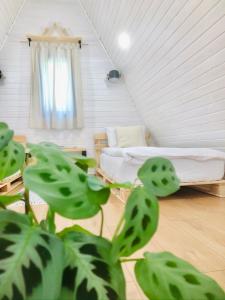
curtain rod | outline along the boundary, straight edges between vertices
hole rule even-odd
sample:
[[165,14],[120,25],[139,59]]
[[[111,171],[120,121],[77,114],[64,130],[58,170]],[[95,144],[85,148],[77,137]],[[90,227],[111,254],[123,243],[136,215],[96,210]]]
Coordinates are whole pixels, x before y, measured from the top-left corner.
[[68,43],[79,43],[80,49],[82,45],[82,39],[79,37],[71,37],[67,36],[63,37],[45,36],[44,35],[42,36],[29,35],[28,37],[27,35],[27,39],[29,43],[29,47],[32,41],[52,42],[59,43],[59,42]]
[[[85,45],[82,43],[82,39],[83,38],[79,37],[70,36],[66,28],[65,28],[59,25],[61,24],[54,22],[50,27],[46,27],[42,35],[32,35],[30,34],[26,35],[30,47],[30,45],[32,41],[52,42],[59,43],[78,43],[80,48],[81,48],[82,44]],[[55,36],[51,33],[53,33],[56,32],[58,33],[58,36]]]
[[[26,39],[28,40],[20,40],[20,43],[27,43],[28,41],[29,45],[32,41],[31,39],[29,44],[29,38]],[[90,44],[87,43],[83,43],[81,40],[81,46],[86,46]],[[60,42],[58,38],[56,42]],[[79,40],[78,43],[80,44]]]

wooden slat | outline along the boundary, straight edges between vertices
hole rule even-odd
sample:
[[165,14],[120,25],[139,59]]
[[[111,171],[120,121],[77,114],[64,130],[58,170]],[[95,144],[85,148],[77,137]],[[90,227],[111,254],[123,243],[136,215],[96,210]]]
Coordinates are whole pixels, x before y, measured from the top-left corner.
[[4,180],[5,181],[0,182],[0,195],[5,195],[10,193],[15,189],[16,189],[20,186],[22,186],[22,182],[23,184],[21,173],[16,173],[16,174],[9,177]]
[[13,140],[17,142],[25,145],[27,143],[27,139],[26,136],[22,135],[14,135]]
[[72,152],[78,153],[80,153],[87,150],[83,147],[64,147],[62,148],[64,152],[69,152],[74,153]]
[[108,147],[108,145],[107,134],[103,132],[102,133],[98,133],[94,135],[94,142],[95,152],[97,163],[98,167],[99,166],[100,158],[101,153],[103,148]]
[[[112,194],[114,195],[120,200],[124,203],[125,203],[130,193],[130,190],[121,188],[116,188],[111,190]],[[98,168],[96,170],[96,175],[101,177],[102,178],[104,182],[113,183],[114,183],[113,179],[112,179],[108,176],[106,174],[102,169]]]

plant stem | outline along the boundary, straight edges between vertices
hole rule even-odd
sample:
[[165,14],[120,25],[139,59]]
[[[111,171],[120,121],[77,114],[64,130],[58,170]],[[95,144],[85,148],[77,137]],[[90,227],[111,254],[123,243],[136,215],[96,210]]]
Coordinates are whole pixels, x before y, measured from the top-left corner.
[[0,203],[0,207],[3,209],[6,209],[6,206],[4,204]]
[[40,224],[39,223],[33,210],[31,206],[30,207],[30,211],[32,214],[32,216],[36,224]]
[[133,185],[134,185],[134,189],[136,187],[138,180],[138,178],[135,178]]
[[121,259],[120,261],[121,263],[134,262],[135,261],[136,262],[142,259],[140,258],[133,258],[129,259]]
[[29,195],[29,190],[25,188],[24,195],[25,209],[25,213],[28,214],[30,210]]
[[34,213],[29,201],[29,190],[26,188],[25,187],[24,196],[25,208],[25,212],[27,215],[30,211],[35,222],[36,223],[38,224],[38,221]]
[[[29,190],[26,188],[25,187],[24,196],[25,208],[25,212],[27,215],[30,211],[31,212],[33,219],[37,225],[38,223],[38,221],[32,208],[30,204]],[[21,169],[21,174],[23,178],[24,171],[26,166],[27,166],[27,162],[25,160],[24,166]]]
[[101,214],[101,221],[100,230],[100,234],[99,234],[102,238],[103,233],[104,221],[104,213],[102,207],[101,208],[100,212]]
[[48,227],[49,232],[54,233],[55,233],[56,229],[55,222],[55,212],[49,208],[47,215]]
[[[29,195],[29,191],[26,187],[24,193],[25,211],[25,213],[28,214],[30,210]],[[23,178],[23,176],[25,167],[26,163],[27,162],[25,162],[20,171],[21,171],[21,174]]]
[[112,239],[113,241],[115,239],[121,227],[124,220],[124,214],[123,214],[117,226]]

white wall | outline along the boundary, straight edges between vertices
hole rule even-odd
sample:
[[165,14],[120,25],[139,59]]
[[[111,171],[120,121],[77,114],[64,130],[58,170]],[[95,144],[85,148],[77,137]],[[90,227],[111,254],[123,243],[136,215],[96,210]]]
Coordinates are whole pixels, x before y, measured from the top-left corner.
[[[92,151],[93,133],[101,131],[104,127],[109,126],[133,124],[140,123],[135,106],[132,102],[125,86],[123,82],[116,84],[107,84],[105,80],[107,72],[112,68],[112,64],[95,36],[89,23],[77,0],[72,1],[46,0],[27,0],[25,5],[4,47],[0,53],[0,67],[6,77],[4,81],[0,83],[0,120],[8,122],[11,127],[14,128],[17,134],[26,134],[31,142],[35,142],[46,140],[65,145],[79,145],[86,146],[91,153]],[[26,33],[41,34],[44,28],[54,22],[58,22],[65,27],[71,29],[71,34],[77,36],[82,36],[88,45],[84,45],[81,52],[81,57],[84,105],[85,125],[84,129],[80,130],[66,131],[59,131],[33,130],[28,128],[29,103],[30,95],[30,50],[27,44],[19,42],[25,39]]]
[[[111,0],[81,0],[82,3],[99,34],[99,38],[101,39],[117,67],[123,71],[130,92],[145,122],[152,132],[159,144],[167,146],[207,146],[225,149],[225,0],[123,0],[119,1]],[[117,39],[119,34],[125,31],[130,35],[132,44],[130,50],[126,51],[119,49]]]
[[0,50],[3,45],[6,38],[13,24],[18,13],[24,2],[24,0],[1,0],[0,3]]

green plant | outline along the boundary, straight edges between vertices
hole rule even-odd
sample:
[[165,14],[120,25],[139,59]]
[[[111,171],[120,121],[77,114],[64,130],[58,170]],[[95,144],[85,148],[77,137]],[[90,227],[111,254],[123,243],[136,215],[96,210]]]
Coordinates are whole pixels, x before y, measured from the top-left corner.
[[[88,167],[94,167],[94,160],[78,156],[69,156],[60,150],[56,145],[44,143],[37,145],[28,145],[34,161],[30,166],[24,167],[25,154],[22,146],[12,141],[13,133],[6,124],[0,122],[0,180],[18,170],[22,171],[25,188],[25,193],[9,196],[0,196],[0,300],[125,300],[125,280],[121,265],[130,261],[136,261],[135,270],[137,281],[147,297],[152,300],[225,300],[225,295],[222,289],[211,279],[198,271],[188,263],[167,252],[159,253],[145,253],[143,258],[126,258],[148,243],[156,231],[159,215],[157,196],[166,196],[178,190],[179,184],[174,168],[168,160],[161,158],[155,158],[147,160],[137,174],[143,185],[136,187],[129,183],[108,185],[86,172]],[[110,194],[110,188],[126,187],[131,190],[124,213],[111,241],[102,236],[102,232],[104,217],[102,206],[108,201]],[[100,212],[102,220],[99,237],[77,225],[67,228],[60,232],[56,232],[55,219],[55,213],[74,220],[89,218]],[[29,191],[36,192],[48,205],[49,209],[45,220],[38,222],[29,202]],[[19,214],[7,209],[5,206],[19,200],[24,200],[27,214]]]

